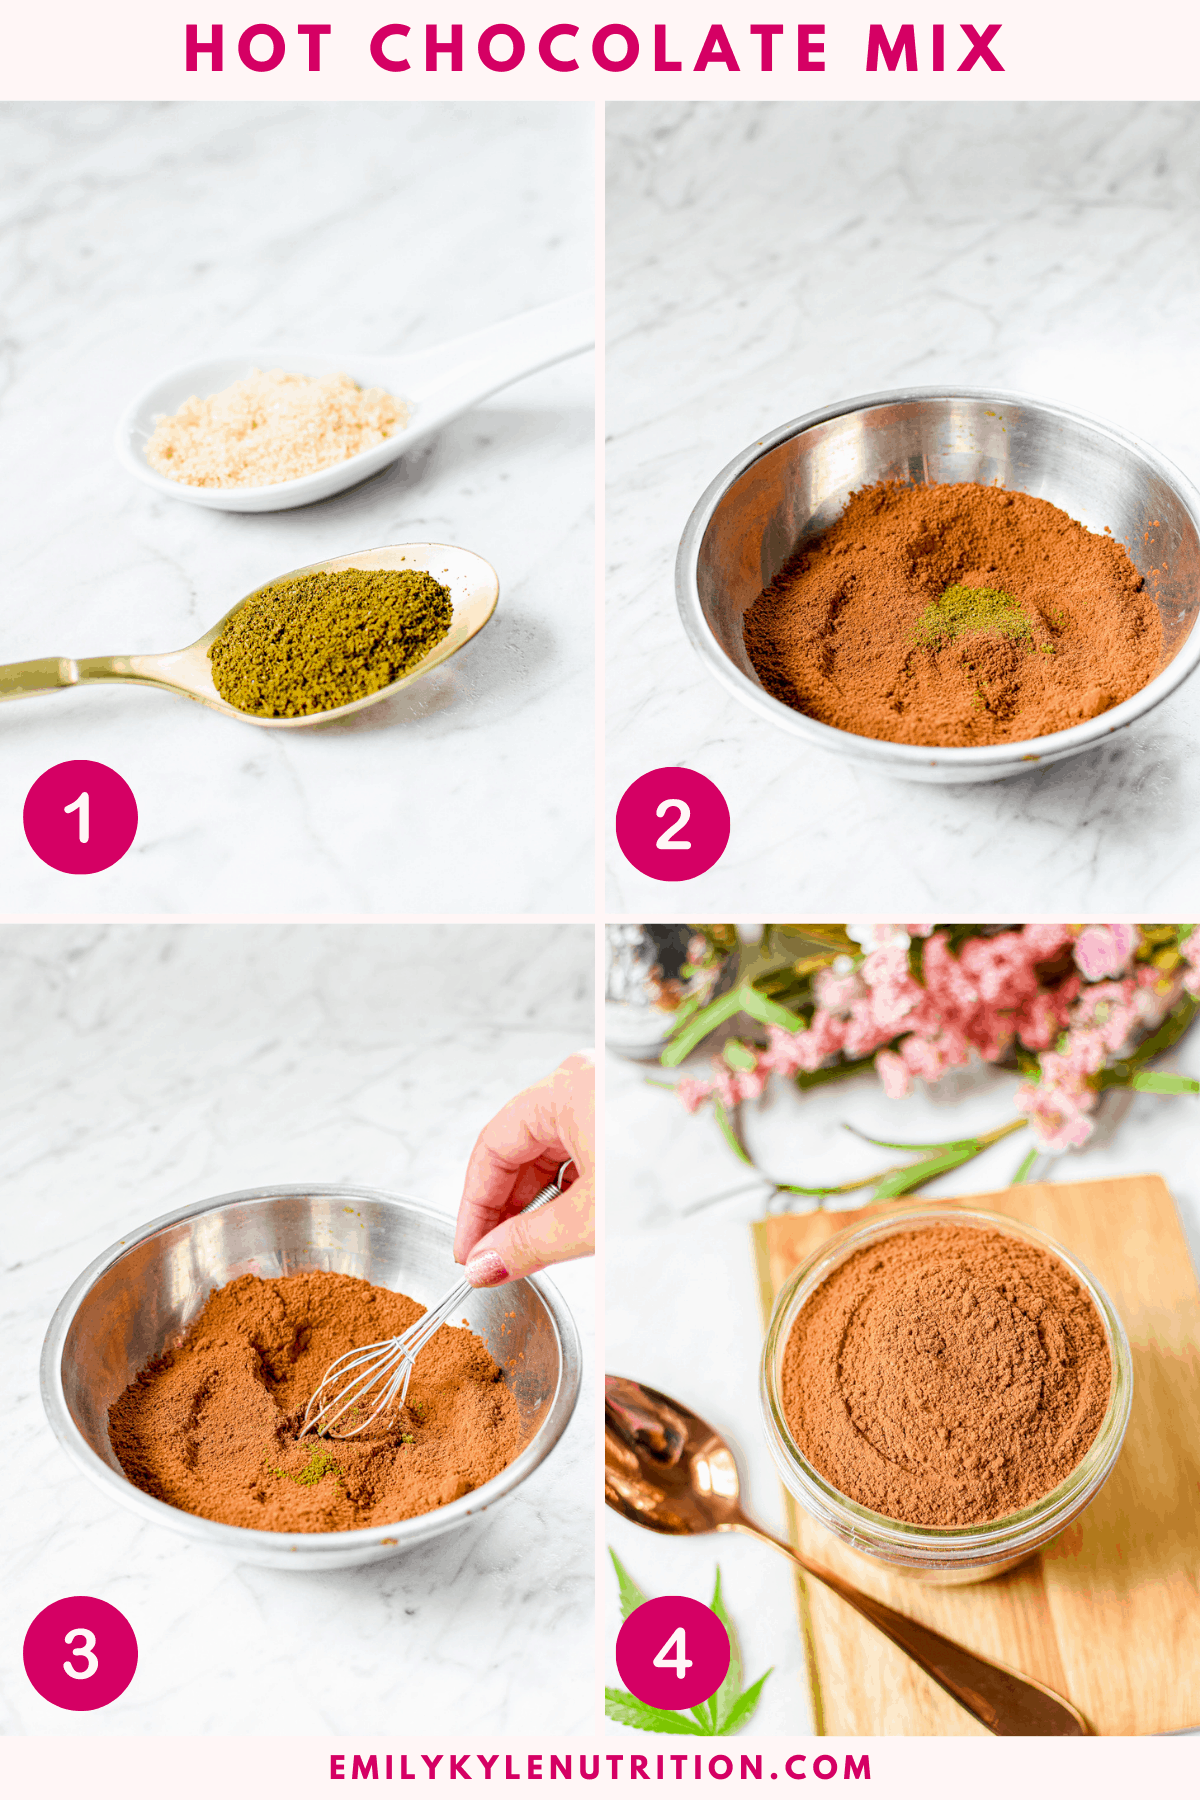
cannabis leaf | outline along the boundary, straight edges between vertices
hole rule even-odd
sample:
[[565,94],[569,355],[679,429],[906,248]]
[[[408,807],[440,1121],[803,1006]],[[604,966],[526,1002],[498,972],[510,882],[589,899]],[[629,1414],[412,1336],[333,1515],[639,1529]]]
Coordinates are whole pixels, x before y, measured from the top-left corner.
[[[772,1668],[743,1692],[741,1654],[737,1634],[722,1600],[720,1569],[718,1565],[711,1607],[727,1631],[730,1647],[730,1666],[719,1690],[705,1702],[691,1709],[691,1716],[650,1706],[623,1689],[605,1688],[605,1713],[614,1722],[639,1730],[680,1735],[731,1735],[751,1718]],[[634,1582],[611,1546],[609,1551],[617,1578],[622,1621],[648,1598]]]
[[645,1602],[648,1598],[633,1581],[611,1547],[609,1553],[613,1562],[618,1582],[621,1615],[623,1623],[636,1608]]

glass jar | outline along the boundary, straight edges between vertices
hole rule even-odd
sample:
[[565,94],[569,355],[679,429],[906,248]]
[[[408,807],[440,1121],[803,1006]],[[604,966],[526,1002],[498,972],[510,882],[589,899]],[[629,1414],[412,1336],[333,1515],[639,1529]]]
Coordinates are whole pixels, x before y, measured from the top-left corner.
[[[1001,1215],[955,1207],[919,1205],[896,1208],[825,1243],[799,1266],[778,1294],[766,1336],[761,1367],[760,1398],[768,1446],[786,1488],[813,1519],[858,1553],[914,1577],[944,1585],[978,1582],[996,1576],[1036,1553],[1071,1522],[1095,1496],[1115,1465],[1128,1422],[1132,1395],[1132,1365],[1126,1333],[1109,1297],[1081,1264],[1045,1233]],[[1097,1435],[1079,1463],[1059,1485],[1026,1508],[997,1519],[960,1527],[931,1527],[891,1519],[857,1503],[836,1489],[806,1458],[792,1438],[782,1410],[780,1388],[784,1353],[797,1315],[824,1280],[854,1252],[901,1232],[925,1226],[952,1225],[1000,1232],[1047,1251],[1068,1268],[1091,1299],[1103,1323],[1112,1369],[1108,1407]]]

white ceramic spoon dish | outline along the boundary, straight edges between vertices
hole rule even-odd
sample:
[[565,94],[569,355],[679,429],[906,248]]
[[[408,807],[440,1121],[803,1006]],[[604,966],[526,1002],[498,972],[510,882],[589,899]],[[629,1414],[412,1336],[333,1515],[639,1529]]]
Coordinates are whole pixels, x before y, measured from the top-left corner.
[[[331,356],[278,347],[203,359],[176,368],[145,389],[124,412],[115,435],[116,455],[127,471],[161,494],[217,510],[248,512],[284,510],[318,501],[370,477],[439,430],[454,417],[511,383],[592,347],[594,340],[594,299],[590,293],[579,293],[446,343],[412,353]],[[218,488],[193,486],[161,476],[146,460],[145,449],[159,416],[171,416],[193,394],[207,398],[255,370],[278,369],[314,377],[344,372],[362,387],[381,386],[408,408],[408,424],[380,444],[317,472],[267,486]]]

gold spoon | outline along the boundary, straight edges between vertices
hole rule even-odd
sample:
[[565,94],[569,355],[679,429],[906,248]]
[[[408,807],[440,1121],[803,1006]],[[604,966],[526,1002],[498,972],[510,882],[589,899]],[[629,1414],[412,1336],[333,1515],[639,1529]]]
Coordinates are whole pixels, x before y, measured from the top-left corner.
[[806,1573],[827,1585],[910,1657],[976,1719],[997,1736],[1088,1736],[1086,1720],[1071,1704],[1042,1684],[983,1658],[860,1591],[838,1575],[800,1556],[791,1546],[754,1523],[741,1508],[737,1466],[731,1448],[705,1421],[675,1400],[631,1379],[606,1376],[605,1495],[607,1504],[632,1523],[672,1536],[737,1530],[773,1545]]
[[74,659],[57,656],[0,666],[0,700],[38,696],[89,683],[130,682],[167,689],[227,715],[269,728],[304,727],[340,719],[385,700],[449,659],[480,631],[495,611],[499,590],[498,576],[486,560],[465,549],[438,544],[411,542],[328,559],[271,579],[286,580],[314,573],[347,569],[413,569],[428,572],[450,589],[454,612],[449,632],[422,660],[394,683],[340,707],[297,717],[263,717],[234,707],[221,697],[213,681],[209,649],[229,620],[261,592],[261,587],[243,598],[194,644],[174,652]]

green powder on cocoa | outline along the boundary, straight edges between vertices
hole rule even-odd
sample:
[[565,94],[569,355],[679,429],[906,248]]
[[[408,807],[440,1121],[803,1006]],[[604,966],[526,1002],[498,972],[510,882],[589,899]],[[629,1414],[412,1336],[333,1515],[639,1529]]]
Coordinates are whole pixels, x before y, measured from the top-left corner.
[[272,1472],[277,1479],[289,1479],[304,1487],[314,1487],[329,1475],[341,1480],[341,1469],[324,1445],[316,1445],[311,1450],[307,1464],[297,1472],[292,1472],[280,1467],[273,1467]]
[[260,589],[226,624],[209,650],[214,683],[222,698],[242,712],[264,717],[301,717],[332,710],[385,688],[408,672],[448,634],[454,613],[450,590],[426,571],[348,568],[283,578]]
[[918,619],[914,631],[914,639],[919,644],[936,648],[974,632],[990,632],[1005,638],[1028,638],[1032,636],[1029,620],[1013,597],[999,589],[987,587],[972,588],[954,582],[925,608]]

